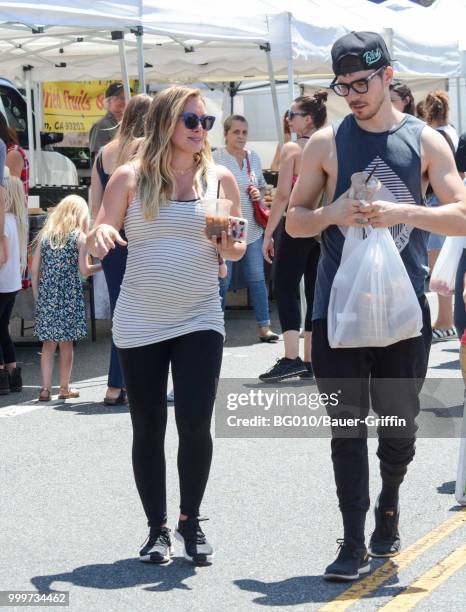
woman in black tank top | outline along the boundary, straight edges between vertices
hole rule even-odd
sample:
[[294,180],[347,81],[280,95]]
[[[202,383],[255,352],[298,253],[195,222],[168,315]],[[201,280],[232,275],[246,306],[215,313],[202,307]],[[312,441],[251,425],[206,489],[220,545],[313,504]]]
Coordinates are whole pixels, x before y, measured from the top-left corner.
[[[144,121],[152,99],[143,93],[132,98],[126,108],[115,139],[103,147],[97,154],[92,172],[91,185],[91,218],[96,218],[101,205],[105,188],[113,171],[119,166],[125,163],[135,154],[139,142],[144,132]],[[109,295],[110,307],[112,318],[126,267],[127,251],[127,246],[117,245],[102,261],[102,266],[105,276]],[[106,405],[124,404],[126,400],[122,371],[116,347],[112,340],[107,392],[103,400]],[[126,240],[123,229],[119,234]]]
[[[284,228],[284,214],[299,171],[302,152],[310,136],[326,123],[326,107],[327,91],[318,91],[312,96],[300,96],[294,101],[288,114],[291,131],[297,133],[298,140],[284,145],[277,189],[264,237],[263,252],[264,258],[270,263],[274,254],[274,295],[276,299],[285,348],[285,356],[280,359],[267,371],[258,377],[265,382],[274,382],[298,376],[302,378],[312,378],[313,374],[311,359],[312,314],[317,267],[320,254],[319,242],[313,238],[291,238]],[[299,355],[299,343],[301,320],[300,295],[300,283],[304,276],[306,311],[304,317],[304,362]],[[278,240],[275,254],[272,235],[278,227]]]

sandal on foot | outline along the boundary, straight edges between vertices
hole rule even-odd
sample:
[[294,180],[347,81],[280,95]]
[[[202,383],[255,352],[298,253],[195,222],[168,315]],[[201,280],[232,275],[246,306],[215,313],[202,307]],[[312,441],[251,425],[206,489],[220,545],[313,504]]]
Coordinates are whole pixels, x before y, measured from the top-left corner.
[[126,392],[122,389],[121,388],[119,395],[115,398],[111,398],[107,396],[104,397],[103,404],[108,406],[121,405],[126,404]]
[[40,391],[38,398],[38,401],[45,402],[47,402],[51,400],[51,393],[50,389],[45,388],[41,388]]
[[454,339],[457,335],[454,327],[448,329],[444,329],[432,328],[432,343],[443,341]]
[[69,388],[67,392],[66,393],[62,393],[60,392],[58,396],[58,399],[63,399],[78,398],[80,397],[80,393],[77,389]]
[[268,330],[266,334],[262,336],[259,336],[260,341],[269,343],[271,342],[275,342],[279,340],[279,336],[270,330]]

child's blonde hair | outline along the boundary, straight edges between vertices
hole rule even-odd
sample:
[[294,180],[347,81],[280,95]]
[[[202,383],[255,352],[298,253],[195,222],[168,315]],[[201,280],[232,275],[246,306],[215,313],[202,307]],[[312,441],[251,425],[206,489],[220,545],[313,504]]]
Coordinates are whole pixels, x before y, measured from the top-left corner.
[[21,272],[23,272],[27,264],[28,225],[27,213],[25,203],[25,197],[23,185],[20,179],[14,176],[10,175],[4,178],[5,196],[5,213],[10,213],[15,217],[18,231]]
[[35,241],[39,245],[43,238],[47,238],[52,249],[59,249],[64,247],[71,233],[87,234],[89,227],[89,210],[86,201],[80,196],[74,194],[65,197],[53,210],[49,215],[45,224],[39,233]]

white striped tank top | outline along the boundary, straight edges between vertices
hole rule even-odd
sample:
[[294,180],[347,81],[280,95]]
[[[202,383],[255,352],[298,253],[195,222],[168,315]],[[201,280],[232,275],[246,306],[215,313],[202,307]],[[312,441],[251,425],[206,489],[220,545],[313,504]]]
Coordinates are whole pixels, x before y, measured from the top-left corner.
[[[125,273],[113,318],[113,341],[118,348],[133,348],[147,345],[201,330],[214,330],[225,336],[223,314],[220,301],[218,277],[218,262],[216,251],[204,234],[205,217],[200,199],[189,201],[170,201],[168,206],[160,208],[159,216],[152,220],[144,219],[140,198],[136,197],[128,206],[124,223],[125,232],[128,240],[128,256]],[[205,198],[215,198],[217,189],[216,167],[213,163],[208,170]]]

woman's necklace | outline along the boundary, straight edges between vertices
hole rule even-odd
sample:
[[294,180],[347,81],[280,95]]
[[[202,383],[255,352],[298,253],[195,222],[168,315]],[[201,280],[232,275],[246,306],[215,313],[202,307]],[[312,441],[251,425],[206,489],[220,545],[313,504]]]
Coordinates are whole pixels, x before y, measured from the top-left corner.
[[193,170],[194,166],[192,166],[186,169],[176,169],[172,168],[172,172],[177,176],[183,176],[187,174],[189,172]]

